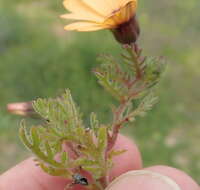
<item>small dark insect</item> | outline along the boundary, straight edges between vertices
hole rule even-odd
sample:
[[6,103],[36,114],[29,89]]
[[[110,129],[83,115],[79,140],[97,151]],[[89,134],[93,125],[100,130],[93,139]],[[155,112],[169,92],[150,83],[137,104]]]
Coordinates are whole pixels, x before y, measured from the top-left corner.
[[68,190],[74,187],[74,185],[81,185],[85,186],[89,185],[87,178],[86,178],[81,175],[77,173],[78,174],[75,174],[72,176],[74,181],[70,184],[67,185],[64,190]]
[[88,181],[87,178],[86,178],[79,174],[75,174],[73,175],[74,183],[74,184],[78,184],[86,186],[88,185]]

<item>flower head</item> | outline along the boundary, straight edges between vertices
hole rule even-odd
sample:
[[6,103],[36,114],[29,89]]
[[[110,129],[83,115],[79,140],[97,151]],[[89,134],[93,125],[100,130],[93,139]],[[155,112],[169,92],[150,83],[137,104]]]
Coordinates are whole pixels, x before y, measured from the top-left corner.
[[[123,43],[129,43],[131,35],[126,32],[130,32],[128,26],[131,24],[130,30],[133,30],[133,25],[132,22],[137,23],[135,18],[137,5],[137,0],[64,0],[63,4],[64,4],[65,8],[69,10],[72,13],[65,14],[60,17],[67,19],[79,20],[64,27],[66,30],[89,31],[94,31],[104,29],[108,29],[112,30],[117,40]],[[123,33],[124,31],[129,37],[125,41],[116,35]],[[134,24],[138,28],[134,30],[134,34],[136,30],[137,36],[139,29],[138,24]],[[134,35],[134,39],[131,39],[132,42],[136,41],[137,37],[135,37]],[[122,26],[125,26],[127,29],[123,30]],[[119,32],[116,31],[120,28]]]

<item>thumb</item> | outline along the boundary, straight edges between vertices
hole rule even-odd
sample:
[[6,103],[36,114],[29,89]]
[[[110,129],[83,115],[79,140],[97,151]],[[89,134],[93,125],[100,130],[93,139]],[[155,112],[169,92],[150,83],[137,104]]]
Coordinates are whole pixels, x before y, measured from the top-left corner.
[[137,170],[135,171],[131,171],[124,174],[115,179],[106,189],[107,190],[135,190],[133,189],[142,190],[149,190],[147,189],[156,190],[181,190],[181,189],[177,184],[177,183],[170,178],[166,176],[159,173],[154,172],[146,170]]

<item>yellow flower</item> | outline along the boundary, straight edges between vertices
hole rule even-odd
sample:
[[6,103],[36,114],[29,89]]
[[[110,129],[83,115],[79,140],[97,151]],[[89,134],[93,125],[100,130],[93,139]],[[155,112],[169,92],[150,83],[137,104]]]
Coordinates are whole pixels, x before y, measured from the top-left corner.
[[[111,29],[113,32],[117,40],[120,41],[116,35],[118,35],[116,30],[120,29],[120,36],[124,29],[119,27],[126,25],[125,31],[127,34],[127,25],[130,26],[130,21],[132,22],[131,31],[136,25],[137,27],[136,31],[140,31],[136,20],[135,19],[137,4],[137,0],[64,0],[63,4],[64,4],[65,8],[71,12],[67,14],[62,15],[61,17],[66,19],[79,20],[66,26],[65,25],[65,30],[89,31],[94,31],[104,29]],[[126,43],[127,40],[122,40],[122,43]],[[134,37],[135,41],[138,37]],[[129,29],[130,27],[128,27],[128,31]]]
[[66,26],[65,25],[65,30],[89,31],[93,31],[105,29],[110,29],[113,33],[117,41],[123,44],[128,44],[135,43],[138,37],[140,32],[139,25],[136,18],[137,0],[64,0],[63,4],[67,10],[68,9],[71,13],[65,14],[60,17],[67,19],[79,20]]

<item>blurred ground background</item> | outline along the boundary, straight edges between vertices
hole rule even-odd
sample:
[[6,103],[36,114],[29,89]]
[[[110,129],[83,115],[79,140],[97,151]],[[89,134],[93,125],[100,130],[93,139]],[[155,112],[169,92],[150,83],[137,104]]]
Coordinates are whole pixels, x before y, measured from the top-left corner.
[[[103,31],[92,33],[65,32],[63,28],[65,21],[61,20],[58,15],[65,13],[61,0],[20,0],[14,1],[0,0],[0,119],[0,172],[2,172],[30,155],[21,143],[17,134],[21,117],[9,115],[5,110],[6,104],[11,102],[28,101],[40,97],[53,97],[61,93],[63,89],[70,88],[75,99],[86,117],[92,111],[96,111],[103,121],[109,120],[108,105],[113,101],[99,86],[90,71],[97,64],[96,55],[105,52],[109,52],[115,55],[119,52],[120,48],[109,31]],[[200,74],[199,64],[200,60],[200,40],[199,35],[200,27],[199,16],[200,4],[199,0],[189,0],[175,1],[139,0],[140,5],[138,15],[141,24],[142,34],[140,38],[140,43],[147,55],[164,55],[169,63],[168,68],[158,90],[160,101],[154,109],[144,118],[137,120],[132,127],[123,131],[137,142],[142,152],[145,166],[157,164],[165,164],[180,168],[187,172],[200,183],[200,150],[199,146],[200,140],[200,90],[199,86]]]

